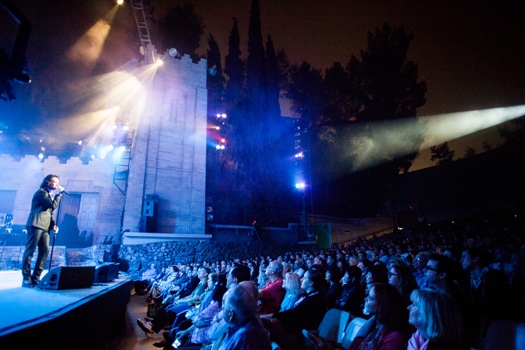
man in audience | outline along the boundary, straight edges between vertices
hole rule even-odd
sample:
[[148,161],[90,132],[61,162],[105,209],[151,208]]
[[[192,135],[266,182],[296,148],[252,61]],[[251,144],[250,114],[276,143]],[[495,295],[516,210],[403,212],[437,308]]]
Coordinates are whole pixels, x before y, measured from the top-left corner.
[[427,284],[426,286],[425,272],[426,272],[425,268],[427,265],[429,255],[427,252],[423,251],[417,254],[414,259],[412,264],[414,269],[413,274],[419,287],[420,288],[424,288],[428,286]]
[[471,345],[475,344],[474,339],[477,333],[473,316],[474,311],[473,306],[467,295],[461,287],[458,278],[460,271],[457,270],[456,263],[450,258],[443,255],[435,254],[430,254],[425,268],[425,277],[428,288],[448,293],[454,299],[458,306],[461,314],[461,317],[465,327],[466,343]]
[[283,286],[283,279],[282,275],[283,271],[283,267],[281,262],[277,260],[270,262],[266,270],[266,274],[270,280],[259,290],[259,298],[262,303],[259,311],[261,315],[264,314],[272,314],[279,311],[286,292]]
[[257,300],[250,289],[244,286],[237,285],[228,290],[224,296],[223,309],[223,316],[228,325],[227,335],[220,350],[240,349],[253,350],[270,350],[271,346],[268,334],[258,318],[257,307]]
[[303,263],[301,259],[296,259],[293,266],[293,272],[297,274],[301,277],[304,275],[305,271],[303,268]]
[[[224,301],[223,306],[221,311],[217,313],[213,320],[208,333],[209,338],[214,342],[208,347],[205,349],[210,349],[217,350],[221,348],[224,342],[227,330],[229,325],[224,318],[224,315],[222,311],[224,308]],[[245,281],[250,281],[250,271],[247,267],[237,264],[235,264],[232,269],[228,272],[226,280],[226,286],[229,290],[232,288]]]
[[146,335],[157,333],[167,325],[171,325],[175,319],[178,313],[187,311],[191,307],[192,303],[195,303],[199,301],[206,288],[208,275],[210,273],[210,269],[205,267],[197,268],[197,277],[198,282],[193,289],[190,294],[181,298],[177,297],[171,300],[171,302],[167,303],[163,309],[159,310],[159,314],[150,321],[141,319],[137,319],[137,323],[141,329],[145,332]]
[[134,284],[135,294],[143,295],[147,293],[147,288],[149,287],[159,274],[159,272],[156,267],[156,263],[152,263],[149,269],[148,269],[143,272],[140,280],[135,282]]
[[[489,324],[496,319],[503,319],[507,318],[509,314],[508,303],[510,302],[508,299],[510,295],[507,280],[505,276],[501,271],[493,269],[489,267],[490,255],[488,251],[473,247],[463,251],[461,261],[462,268],[470,273],[470,283],[468,287],[469,293],[479,324],[479,334],[480,340],[485,337]],[[474,344],[475,347],[480,344]]]

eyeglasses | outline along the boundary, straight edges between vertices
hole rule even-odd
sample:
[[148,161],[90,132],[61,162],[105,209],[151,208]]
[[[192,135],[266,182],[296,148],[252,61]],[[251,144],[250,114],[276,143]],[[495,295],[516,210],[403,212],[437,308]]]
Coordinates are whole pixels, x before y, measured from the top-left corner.
[[429,270],[437,272],[439,270],[430,266],[425,266],[425,270]]

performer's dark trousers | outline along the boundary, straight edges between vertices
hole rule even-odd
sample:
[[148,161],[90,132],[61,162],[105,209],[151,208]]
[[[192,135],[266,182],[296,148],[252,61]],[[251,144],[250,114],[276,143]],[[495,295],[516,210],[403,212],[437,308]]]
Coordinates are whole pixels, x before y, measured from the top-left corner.
[[[22,270],[23,280],[28,281],[35,280],[39,280],[42,273],[48,257],[50,236],[48,231],[31,226],[27,226],[27,241],[22,263]],[[31,275],[31,260],[38,246],[38,254],[33,272]]]

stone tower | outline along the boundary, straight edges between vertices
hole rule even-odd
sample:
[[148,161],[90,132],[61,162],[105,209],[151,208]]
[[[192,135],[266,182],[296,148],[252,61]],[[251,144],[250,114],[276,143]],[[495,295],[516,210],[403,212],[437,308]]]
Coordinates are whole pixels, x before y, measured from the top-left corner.
[[122,228],[133,232],[144,231],[162,233],[190,234],[205,234],[205,185],[206,151],[207,96],[206,83],[207,62],[203,58],[195,64],[187,54],[180,58],[174,58],[167,54],[155,57],[157,61],[162,60],[162,65],[158,65],[149,86],[145,89],[147,96],[143,112],[135,121],[135,132],[125,196],[125,211],[123,215]]

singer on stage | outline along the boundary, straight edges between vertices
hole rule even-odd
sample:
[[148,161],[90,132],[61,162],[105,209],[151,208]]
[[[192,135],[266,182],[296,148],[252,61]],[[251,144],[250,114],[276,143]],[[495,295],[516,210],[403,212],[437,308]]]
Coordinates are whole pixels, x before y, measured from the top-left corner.
[[[55,220],[53,216],[53,212],[59,205],[62,199],[62,193],[65,189],[59,185],[60,180],[57,175],[49,174],[43,180],[39,188],[33,196],[31,204],[31,210],[26,224],[27,230],[27,241],[23,257],[22,274],[23,278],[22,287],[34,288],[37,285],[44,268],[47,258],[49,250],[50,231],[59,232]],[[31,261],[37,246],[38,248],[38,255],[33,273],[31,275]]]

